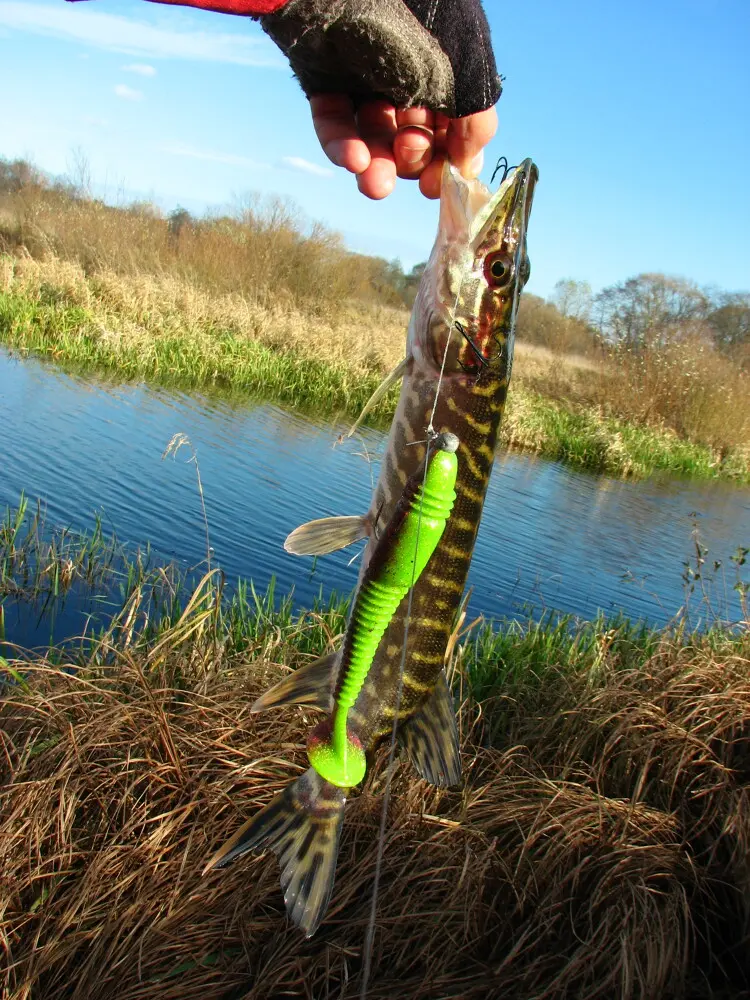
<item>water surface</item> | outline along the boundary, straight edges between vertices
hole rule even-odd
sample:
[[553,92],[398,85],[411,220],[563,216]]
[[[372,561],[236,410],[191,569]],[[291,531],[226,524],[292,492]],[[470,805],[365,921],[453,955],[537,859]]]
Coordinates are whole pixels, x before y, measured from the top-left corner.
[[[294,588],[297,607],[308,607],[317,593],[350,592],[358,576],[351,549],[313,561],[285,554],[282,541],[290,530],[311,517],[365,512],[385,439],[383,433],[365,429],[360,437],[334,447],[345,426],[316,421],[267,405],[74,377],[34,359],[13,359],[0,350],[0,425],[4,431],[0,472],[0,507],[17,504],[21,492],[46,502],[49,524],[90,530],[97,512],[120,540],[135,546],[151,545],[156,558],[193,568],[206,558],[206,535],[194,465],[186,448],[174,459],[160,457],[175,433],[187,434],[196,454],[204,494],[212,559],[223,568],[230,584],[248,577],[262,590],[275,575],[279,593]],[[517,616],[550,608],[590,618],[602,610],[663,625],[685,602],[684,563],[693,557],[692,533],[696,523],[710,560],[723,563],[711,588],[717,612],[731,618],[740,615],[730,554],[750,540],[750,490],[727,484],[664,479],[632,482],[574,471],[561,464],[510,453],[497,459],[470,574],[472,610],[490,617]],[[8,638],[23,644],[47,640],[31,622],[9,617]]]

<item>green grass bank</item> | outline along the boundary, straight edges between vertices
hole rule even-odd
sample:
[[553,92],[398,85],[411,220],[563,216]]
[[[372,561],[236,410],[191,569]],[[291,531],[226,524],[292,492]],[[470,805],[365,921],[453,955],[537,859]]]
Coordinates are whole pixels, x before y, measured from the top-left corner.
[[[353,420],[403,349],[405,313],[393,309],[374,311],[347,306],[336,325],[330,319],[316,320],[288,308],[274,310],[234,297],[214,298],[171,279],[125,278],[112,274],[87,276],[76,266],[50,258],[43,264],[2,259],[5,277],[0,284],[0,342],[14,351],[46,357],[78,371],[104,372],[117,378],[199,390],[240,392],[320,415]],[[657,472],[750,482],[750,458],[746,448],[718,448],[684,439],[668,428],[635,424],[580,396],[579,388],[590,375],[559,359],[540,358],[521,344],[501,433],[501,447],[520,449],[588,470],[620,476],[646,477]],[[384,427],[389,423],[398,393],[393,390],[371,414],[371,424]],[[559,371],[569,365],[570,394],[561,391]],[[352,346],[351,329],[361,331],[355,351]],[[552,386],[550,370],[558,369]]]

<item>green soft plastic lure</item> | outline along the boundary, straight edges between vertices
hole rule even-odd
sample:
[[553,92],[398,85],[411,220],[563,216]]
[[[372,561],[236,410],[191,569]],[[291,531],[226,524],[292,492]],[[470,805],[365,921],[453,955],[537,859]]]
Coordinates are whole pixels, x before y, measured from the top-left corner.
[[[282,862],[281,884],[289,917],[309,936],[314,933],[327,908],[333,888],[339,841],[348,790],[361,782],[365,774],[367,749],[351,720],[359,697],[372,674],[374,659],[385,634],[405,596],[423,574],[443,535],[456,498],[458,438],[448,431],[437,436],[429,448],[425,465],[408,479],[402,494],[376,544],[359,586],[341,650],[299,669],[264,694],[252,707],[253,712],[288,704],[309,704],[327,711],[328,718],[312,731],[308,744],[310,768],[275,797],[271,803],[245,823],[210,859],[204,871],[220,868],[253,849],[272,848]],[[450,748],[448,754],[459,760],[451,695],[443,677],[426,701],[426,711]],[[456,781],[455,769],[436,753],[437,766]]]
[[358,592],[347,631],[332,720],[325,735],[314,730],[308,746],[308,755],[311,764],[322,778],[341,788],[350,788],[360,783],[365,776],[366,758],[361,742],[349,732],[346,719],[365,682],[379,644],[400,603],[422,574],[441,538],[455,501],[458,439],[452,433],[438,435],[423,478],[410,481],[372,556]]

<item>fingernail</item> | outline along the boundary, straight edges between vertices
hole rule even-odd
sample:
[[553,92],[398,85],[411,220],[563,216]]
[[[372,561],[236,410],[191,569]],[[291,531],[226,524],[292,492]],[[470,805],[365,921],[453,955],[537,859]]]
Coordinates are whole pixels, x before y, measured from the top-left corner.
[[427,150],[423,148],[416,149],[416,148],[403,147],[400,151],[402,160],[409,165],[417,163],[424,157]]

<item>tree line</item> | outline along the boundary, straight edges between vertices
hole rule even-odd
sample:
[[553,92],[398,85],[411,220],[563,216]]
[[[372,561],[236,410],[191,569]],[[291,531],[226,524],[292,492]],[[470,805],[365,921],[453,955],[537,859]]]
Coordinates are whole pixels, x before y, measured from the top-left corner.
[[604,343],[623,347],[634,352],[660,348],[687,339],[701,340],[726,353],[745,352],[750,344],[750,292],[728,292],[717,288],[703,287],[688,279],[656,273],[643,273],[605,288],[596,295],[592,295],[589,283],[565,279],[558,282],[551,299],[563,315],[586,322]]

